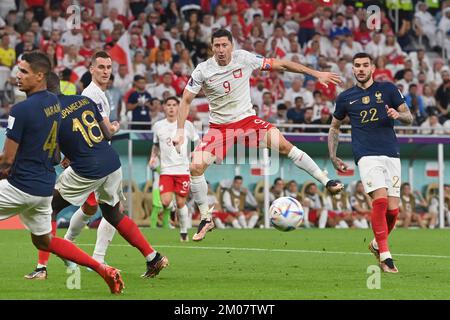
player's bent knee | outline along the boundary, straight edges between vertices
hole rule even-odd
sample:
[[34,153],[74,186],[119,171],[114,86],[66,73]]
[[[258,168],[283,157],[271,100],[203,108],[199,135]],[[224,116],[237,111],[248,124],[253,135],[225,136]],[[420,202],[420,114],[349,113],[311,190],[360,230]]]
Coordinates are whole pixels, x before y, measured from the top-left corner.
[[191,163],[190,166],[190,171],[191,175],[196,176],[200,176],[205,172],[206,168],[206,164],[202,163]]
[[50,243],[50,238],[51,240],[50,234],[38,236],[32,234],[31,236],[33,245],[39,250],[42,250],[47,251],[49,247]]
[[93,206],[85,202],[82,206],[82,210],[84,214],[91,216],[95,214],[96,213],[98,209],[98,205],[95,205]]

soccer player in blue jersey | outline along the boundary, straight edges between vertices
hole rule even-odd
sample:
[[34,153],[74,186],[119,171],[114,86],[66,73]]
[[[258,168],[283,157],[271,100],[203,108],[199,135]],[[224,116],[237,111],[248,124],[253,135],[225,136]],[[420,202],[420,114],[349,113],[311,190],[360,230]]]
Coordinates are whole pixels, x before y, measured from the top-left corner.
[[9,117],[4,148],[0,156],[0,220],[6,219],[18,214],[25,225],[30,231],[33,244],[39,249],[53,253],[63,258],[91,268],[101,275],[107,283],[112,293],[120,293],[123,286],[120,274],[117,269],[99,263],[70,242],[52,235],[51,217],[52,213],[51,203],[56,178],[56,174],[53,166],[58,154],[58,133],[61,121],[61,110],[59,102],[55,95],[46,90],[51,64],[47,56],[39,52],[31,52],[23,55],[17,76],[19,89],[27,94],[27,99],[13,106]]
[[[115,131],[109,129],[95,103],[87,97],[78,95],[62,95],[59,90],[59,77],[52,72],[49,78],[48,89],[57,94],[61,107],[61,123],[58,137],[60,149],[66,158],[70,159],[70,166],[64,170],[58,178],[55,188],[52,204],[53,210],[53,221],[56,221],[56,215],[68,205],[81,206],[92,192],[96,194],[103,216],[130,244],[138,249],[147,260],[147,269],[142,277],[154,277],[164,268],[168,265],[168,259],[153,249],[134,222],[120,211],[120,201],[123,197],[122,188],[122,172],[119,156],[107,141],[111,139]],[[40,271],[38,267],[35,272]]]
[[336,156],[338,145],[339,128],[346,117],[350,118],[351,128],[352,148],[355,162],[359,168],[360,176],[366,192],[371,196],[373,206],[371,220],[375,239],[369,243],[369,249],[377,258],[383,271],[394,273],[398,272],[388,247],[388,235],[394,228],[399,210],[399,205],[401,178],[401,170],[399,149],[394,128],[394,119],[405,125],[411,125],[413,118],[402,94],[392,82],[375,82],[372,77],[375,68],[372,57],[365,53],[358,53],[353,58],[353,72],[357,82],[355,86],[343,92],[337,97],[335,110],[328,137],[328,147],[331,160],[336,169],[343,172],[347,171],[347,165]]

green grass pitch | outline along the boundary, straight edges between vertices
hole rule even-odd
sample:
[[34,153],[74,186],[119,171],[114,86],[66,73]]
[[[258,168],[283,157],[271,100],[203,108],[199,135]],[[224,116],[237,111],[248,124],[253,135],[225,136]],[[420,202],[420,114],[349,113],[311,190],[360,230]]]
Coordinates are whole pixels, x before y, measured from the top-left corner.
[[[69,276],[60,258],[52,256],[49,265],[49,278],[45,281],[31,281],[24,279],[23,275],[30,272],[35,266],[37,254],[26,231],[0,231],[0,299],[152,299],[195,299],[203,300],[234,299],[385,299],[450,299],[450,232],[446,230],[395,230],[390,239],[391,249],[400,274],[380,274],[380,289],[367,289],[367,282],[371,274],[367,270],[369,266],[376,265],[376,260],[367,249],[367,243],[372,237],[372,230],[301,230],[285,233],[274,230],[214,230],[201,242],[180,243],[177,230],[151,230],[147,228],[142,231],[155,247],[169,258],[170,266],[153,279],[139,278],[145,269],[145,261],[136,249],[129,246],[117,233],[107,254],[107,262],[121,270],[126,287],[122,296],[112,296],[103,280],[94,273],[81,268],[80,289],[68,289],[66,283]],[[97,230],[84,230],[77,242],[91,255]],[[61,237],[66,230],[57,230]]]

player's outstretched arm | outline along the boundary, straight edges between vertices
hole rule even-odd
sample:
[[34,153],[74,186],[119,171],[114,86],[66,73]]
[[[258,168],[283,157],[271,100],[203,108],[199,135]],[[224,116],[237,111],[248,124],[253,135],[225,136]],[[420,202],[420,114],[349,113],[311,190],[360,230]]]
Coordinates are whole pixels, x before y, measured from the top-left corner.
[[175,137],[171,140],[176,148],[178,153],[180,153],[180,148],[184,141],[184,131],[185,123],[189,113],[190,106],[196,95],[185,88],[181,101],[178,114],[177,123],[177,131]]
[[4,148],[2,153],[0,153],[0,179],[2,179],[6,178],[15,160],[16,155],[19,147],[19,144],[13,140],[7,137],[4,144]]
[[160,149],[158,144],[156,143],[155,142],[152,146],[151,152],[150,159],[148,164],[151,169],[155,169],[156,168],[158,163],[158,159],[160,155]]
[[399,120],[402,124],[407,125],[411,125],[413,122],[413,117],[411,113],[409,108],[406,103],[402,103],[397,109],[391,108],[387,105],[386,106],[386,110],[389,118],[396,120]]
[[330,72],[322,72],[307,67],[299,63],[293,62],[294,61],[274,59],[272,66],[272,70],[283,71],[287,71],[297,73],[303,73],[308,74],[318,79],[318,81],[326,86],[330,83],[336,84],[340,84],[342,82],[338,74]]
[[337,150],[339,142],[339,138],[340,128],[342,121],[339,120],[333,117],[330,129],[329,128],[328,141],[328,145],[329,155],[334,167],[339,171],[344,172],[347,170],[347,166],[341,159],[337,157]]
[[105,138],[105,139],[110,140],[112,139],[112,136],[120,130],[120,124],[116,121],[110,122],[108,118],[106,117],[105,117],[102,119],[104,120],[99,123],[100,127],[101,130]]

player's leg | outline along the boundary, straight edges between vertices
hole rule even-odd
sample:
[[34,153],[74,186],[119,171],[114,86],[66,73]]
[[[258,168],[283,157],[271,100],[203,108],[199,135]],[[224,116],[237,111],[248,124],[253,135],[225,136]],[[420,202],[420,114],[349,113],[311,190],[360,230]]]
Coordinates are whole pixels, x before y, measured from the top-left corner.
[[247,224],[249,229],[253,229],[256,225],[259,219],[259,212],[257,211],[249,211],[248,214],[248,222]]
[[163,209],[163,228],[169,228],[170,222],[170,214],[175,208],[174,201],[175,181],[175,177],[171,175],[160,175],[159,186],[160,192],[161,202]]
[[[101,263],[104,263],[107,250],[114,237],[116,230],[108,221],[102,218],[99,225],[97,229],[97,238],[92,257]],[[120,202],[119,205],[120,208]]]
[[122,184],[122,173],[121,168],[106,177],[105,181],[103,183],[96,191],[103,217],[109,224],[119,232],[121,236],[140,251],[147,261],[147,270],[143,276],[146,277],[155,277],[164,267],[168,266],[168,259],[154,250],[144,236],[134,221],[124,214],[120,209],[120,199],[123,199]]
[[[28,274],[23,277],[30,280],[36,280],[47,279],[47,266],[50,255],[50,252],[42,250],[38,250],[38,263],[35,270]],[[58,191],[54,190],[53,197],[51,201],[51,208],[52,212],[51,217],[51,232],[52,236],[56,236],[56,218],[59,212],[60,212],[71,204],[63,199]]]
[[215,156],[211,152],[205,151],[194,151],[192,154],[192,161],[190,165],[191,179],[191,189],[193,198],[199,209],[201,216],[201,221],[198,227],[197,233],[191,238],[195,241],[200,241],[205,237],[206,233],[214,228],[214,223],[212,217],[212,212],[209,207],[207,195],[208,189],[204,173],[210,164],[215,160]]
[[180,231],[180,241],[184,242],[188,242],[189,240],[187,231],[189,222],[188,223],[189,215],[188,208],[186,205],[186,196],[182,196],[178,194],[176,194],[176,202],[178,210],[178,215]]
[[264,146],[277,151],[281,154],[287,156],[299,168],[305,171],[321,183],[333,194],[340,192],[343,188],[342,184],[328,178],[325,172],[321,170],[312,158],[306,153],[290,143],[281,133],[276,127],[272,127],[265,133],[262,141]]
[[79,208],[77,210],[72,216],[70,220],[70,224],[68,229],[64,237],[66,239],[73,242],[76,238],[86,226],[93,215],[95,215],[98,209],[98,204],[95,197],[95,193],[93,191],[89,196],[85,203]]

